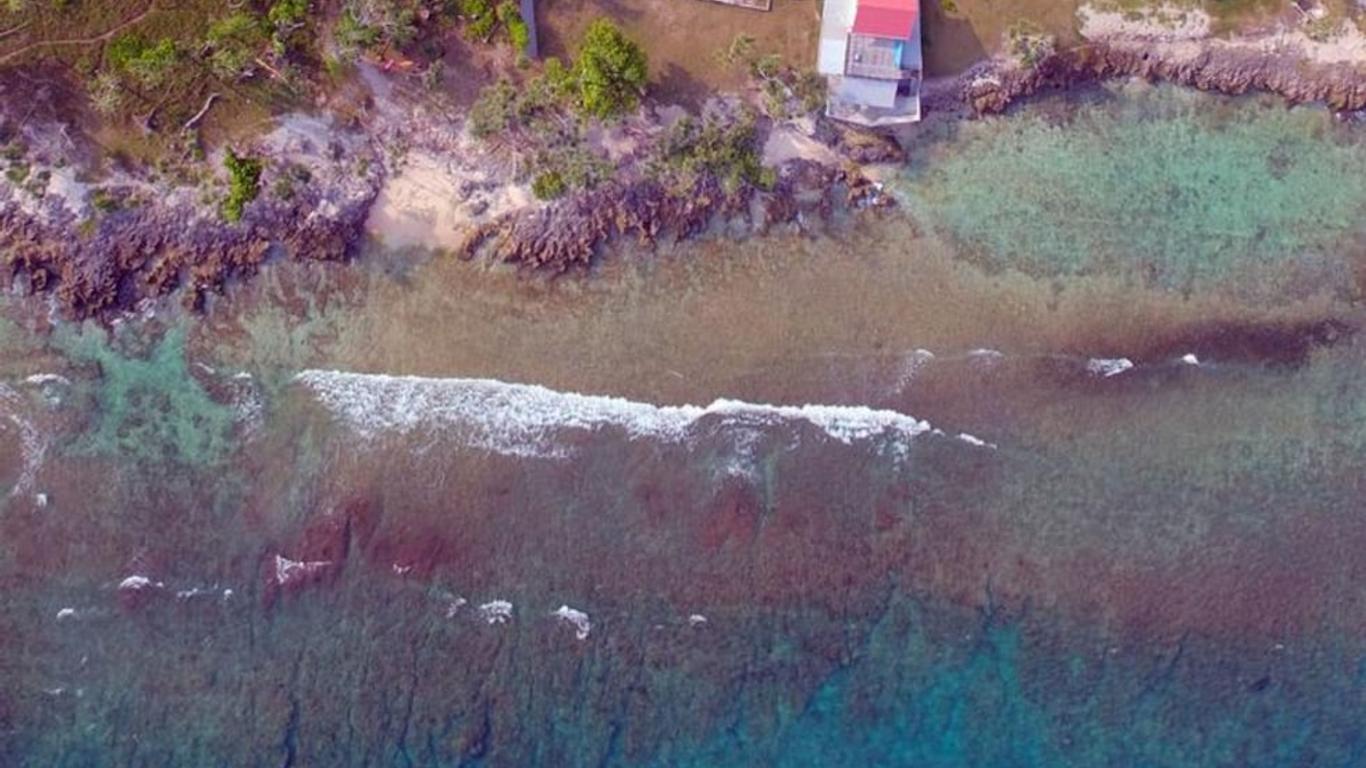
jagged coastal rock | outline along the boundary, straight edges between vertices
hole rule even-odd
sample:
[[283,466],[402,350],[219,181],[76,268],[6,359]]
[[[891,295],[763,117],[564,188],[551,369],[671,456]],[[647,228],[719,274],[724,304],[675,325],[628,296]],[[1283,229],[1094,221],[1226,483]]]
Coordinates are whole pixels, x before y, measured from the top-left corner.
[[[246,208],[240,223],[230,224],[221,219],[215,199],[205,199],[195,187],[151,180],[119,169],[97,187],[85,185],[66,165],[80,162],[60,150],[41,145],[41,134],[57,132],[49,125],[37,126],[17,136],[35,147],[34,159],[43,166],[62,169],[69,178],[38,189],[0,182],[0,257],[4,257],[3,285],[34,294],[52,292],[74,317],[104,317],[126,312],[145,300],[180,290],[186,306],[201,307],[207,293],[221,291],[229,278],[252,276],[265,260],[275,255],[312,260],[340,260],[351,256],[361,241],[366,218],[383,180],[383,167],[367,135],[310,118],[291,119],[252,148],[270,160],[262,182],[274,189]],[[288,177],[289,194],[279,193],[281,177]]]
[[999,62],[975,72],[963,81],[962,98],[976,114],[1000,113],[1016,100],[1050,89],[1068,88],[1091,82],[1122,77],[1139,77],[1157,82],[1169,82],[1206,91],[1235,95],[1258,91],[1279,95],[1293,103],[1321,102],[1336,112],[1352,112],[1366,108],[1366,77],[1359,68],[1348,62],[1317,62],[1283,56],[1266,49],[1249,46],[1201,45],[1197,43],[1146,43],[1138,41],[1096,41],[1086,45],[1054,52],[1032,67],[1018,67]]
[[864,175],[804,160],[786,163],[772,191],[760,191],[746,184],[728,192],[715,178],[703,178],[686,194],[671,193],[658,183],[647,181],[629,185],[609,184],[546,207],[509,212],[473,230],[459,252],[465,259],[481,255],[494,261],[559,272],[589,264],[600,247],[620,237],[634,237],[643,243],[653,243],[667,235],[678,241],[697,235],[719,218],[746,222],[750,230],[761,233],[779,225],[803,221],[808,217],[827,220],[837,208],[887,207],[893,200]]

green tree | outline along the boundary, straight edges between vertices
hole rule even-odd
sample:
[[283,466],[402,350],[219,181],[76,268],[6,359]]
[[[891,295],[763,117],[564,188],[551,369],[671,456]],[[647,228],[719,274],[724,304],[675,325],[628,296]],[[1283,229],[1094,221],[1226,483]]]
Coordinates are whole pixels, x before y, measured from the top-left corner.
[[519,5],[513,0],[504,0],[497,7],[497,15],[507,31],[508,38],[513,48],[519,55],[524,53],[529,41],[529,28],[520,13]]
[[586,114],[607,118],[635,108],[649,78],[646,54],[613,23],[606,19],[598,19],[591,23],[584,35],[579,56],[574,65],[574,77],[577,82],[579,105]]
[[258,196],[263,165],[260,159],[238,155],[230,148],[224,159],[224,165],[229,174],[229,193],[223,204],[222,210],[224,218],[229,222],[236,223],[241,219],[245,206]]

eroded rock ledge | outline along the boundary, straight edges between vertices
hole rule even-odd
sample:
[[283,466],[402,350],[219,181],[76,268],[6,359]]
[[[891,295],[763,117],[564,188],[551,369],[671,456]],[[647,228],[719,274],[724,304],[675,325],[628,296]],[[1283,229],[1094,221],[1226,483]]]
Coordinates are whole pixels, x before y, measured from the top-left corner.
[[1320,63],[1255,47],[1190,41],[1168,42],[1100,41],[1056,52],[1029,69],[995,62],[974,72],[962,82],[961,99],[977,114],[999,113],[1018,100],[1048,89],[1060,89],[1113,78],[1138,77],[1157,82],[1168,82],[1212,92],[1235,95],[1258,91],[1276,94],[1293,103],[1321,102],[1337,112],[1354,112],[1366,108],[1366,72],[1351,62]]
[[542,208],[509,212],[473,230],[460,250],[462,258],[483,258],[540,270],[559,272],[589,265],[601,247],[620,238],[632,237],[648,245],[669,238],[677,242],[700,234],[715,222],[733,223],[744,233],[762,234],[779,225],[829,220],[836,211],[893,205],[878,185],[857,172],[799,159],[785,164],[772,191],[761,191],[747,185],[728,192],[713,178],[704,178],[686,193],[672,192],[652,181],[628,185],[608,184],[577,197]]
[[185,305],[199,309],[207,293],[221,291],[230,278],[251,276],[276,249],[293,257],[317,260],[340,260],[349,257],[362,236],[370,195],[335,206],[314,191],[310,199],[255,206],[240,226],[227,226],[184,209],[149,205],[103,218],[88,232],[70,218],[46,222],[11,204],[0,210],[0,252],[7,253],[8,281],[25,280],[30,293],[52,292],[75,317],[99,316],[129,310],[145,298],[161,297],[181,288]]

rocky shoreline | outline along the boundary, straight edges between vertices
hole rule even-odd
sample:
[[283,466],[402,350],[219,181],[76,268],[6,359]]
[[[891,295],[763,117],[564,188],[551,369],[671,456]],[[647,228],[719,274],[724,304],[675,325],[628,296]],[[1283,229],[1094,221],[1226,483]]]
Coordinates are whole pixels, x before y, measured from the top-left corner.
[[[12,180],[0,180],[0,252],[7,266],[0,281],[10,291],[54,296],[63,311],[73,317],[111,319],[178,291],[185,305],[196,310],[233,279],[250,277],[271,257],[341,262],[354,256],[367,235],[366,223],[386,181],[402,167],[402,152],[416,148],[441,158],[470,153],[459,118],[435,118],[423,105],[384,94],[367,119],[340,127],[331,118],[291,117],[252,147],[267,159],[263,188],[291,178],[289,196],[261,194],[236,225],[225,223],[202,193],[122,171],[99,185],[106,205],[92,204],[90,189],[76,183],[60,148],[38,146],[34,160],[50,176],[64,176],[56,192],[30,190]],[[834,211],[889,206],[895,203],[857,169],[862,165],[900,162],[905,156],[895,141],[819,121],[808,129],[807,139],[823,148],[823,159],[789,158],[778,164],[777,182],[766,191],[747,184],[725,189],[715,178],[701,178],[687,191],[669,190],[653,179],[627,176],[561,200],[491,210],[469,218],[456,255],[557,273],[589,265],[602,247],[620,238],[634,237],[645,243],[693,237],[722,221],[742,235],[829,219]],[[1366,76],[1352,63],[1315,63],[1254,47],[1185,40],[1128,40],[1101,40],[1052,53],[1030,67],[997,58],[951,80],[926,84],[926,108],[950,117],[1000,113],[1022,98],[1112,78],[1139,77],[1228,94],[1268,91],[1293,102],[1320,102],[1341,113],[1366,108]],[[512,176],[480,173],[483,185],[514,184]],[[109,190],[117,191],[124,204],[108,205]],[[54,134],[50,125],[29,132]]]
[[510,211],[470,232],[458,253],[464,259],[478,258],[556,273],[589,266],[600,248],[618,239],[632,236],[644,244],[653,244],[668,236],[678,242],[698,235],[719,220],[736,223],[747,233],[763,234],[780,225],[829,220],[836,211],[893,206],[893,198],[882,193],[880,185],[857,172],[806,160],[796,160],[783,164],[776,186],[768,192],[746,185],[729,192],[713,178],[703,178],[686,194],[671,193],[651,180],[628,185],[609,183],[579,196],[538,209]]
[[1263,92],[1279,96],[1291,103],[1322,103],[1335,112],[1348,113],[1366,109],[1366,71],[1351,62],[1321,63],[1295,58],[1253,46],[1200,44],[1187,41],[1158,42],[1131,40],[1101,40],[1055,52],[1029,68],[994,62],[981,67],[960,80],[957,96],[977,115],[1001,113],[1017,101],[1049,90],[1064,89],[1111,79],[1135,77],[1229,95]]

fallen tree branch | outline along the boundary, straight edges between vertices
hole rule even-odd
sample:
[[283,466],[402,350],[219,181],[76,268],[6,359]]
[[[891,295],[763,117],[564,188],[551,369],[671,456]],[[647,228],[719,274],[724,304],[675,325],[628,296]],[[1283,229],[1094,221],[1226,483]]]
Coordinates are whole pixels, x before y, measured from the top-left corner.
[[182,128],[183,131],[193,130],[201,122],[215,102],[221,97],[216,91],[208,96],[201,109],[184,124]]
[[286,80],[284,76],[281,72],[270,65],[259,57],[258,57],[253,60],[257,64],[269,72],[272,76],[284,83]]

